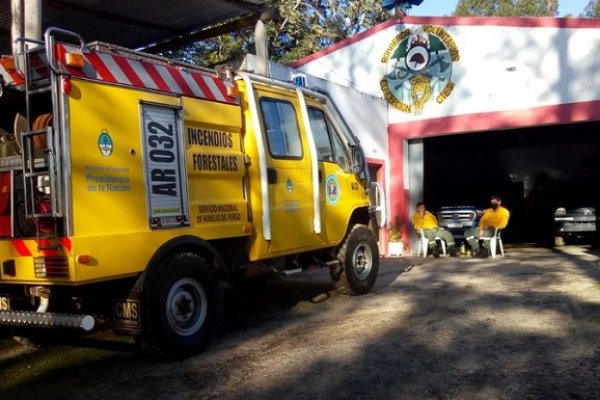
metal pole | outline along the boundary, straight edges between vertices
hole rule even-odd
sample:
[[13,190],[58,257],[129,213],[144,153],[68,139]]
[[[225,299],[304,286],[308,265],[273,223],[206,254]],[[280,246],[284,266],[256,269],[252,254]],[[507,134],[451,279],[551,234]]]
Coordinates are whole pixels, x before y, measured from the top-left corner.
[[269,59],[268,52],[268,44],[266,28],[264,21],[260,19],[256,22],[255,29],[255,36],[256,56],[257,54],[256,63],[256,73],[263,76],[270,77]]
[[24,36],[29,39],[42,40],[42,0],[24,0],[24,10],[25,12],[23,16],[24,26]]
[[16,40],[16,39],[24,36],[24,21],[23,16],[24,12],[24,7],[23,0],[11,0],[11,31],[12,49],[13,57],[17,59],[19,52],[19,48],[20,44]]

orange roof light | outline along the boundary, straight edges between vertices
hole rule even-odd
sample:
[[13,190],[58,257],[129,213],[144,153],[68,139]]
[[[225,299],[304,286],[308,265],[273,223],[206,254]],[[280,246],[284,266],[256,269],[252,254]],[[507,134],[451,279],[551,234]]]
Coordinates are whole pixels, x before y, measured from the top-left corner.
[[233,86],[228,86],[227,89],[227,95],[230,97],[235,98],[239,97],[240,94],[237,85]]
[[65,64],[68,66],[78,68],[83,68],[84,66],[84,59],[83,54],[79,53],[71,53],[67,52],[65,55]]

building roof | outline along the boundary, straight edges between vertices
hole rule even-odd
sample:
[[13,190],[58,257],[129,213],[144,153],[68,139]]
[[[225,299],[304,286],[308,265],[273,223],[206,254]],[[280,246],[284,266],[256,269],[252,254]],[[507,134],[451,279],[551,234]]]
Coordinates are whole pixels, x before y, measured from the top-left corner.
[[[76,32],[80,34],[86,42],[95,41],[102,41],[134,49],[145,48],[151,51],[158,51],[216,35],[246,26],[252,26],[263,11],[264,0],[85,0],[43,0],[42,5],[42,30],[52,26]],[[0,0],[0,54],[10,54],[11,0]]]

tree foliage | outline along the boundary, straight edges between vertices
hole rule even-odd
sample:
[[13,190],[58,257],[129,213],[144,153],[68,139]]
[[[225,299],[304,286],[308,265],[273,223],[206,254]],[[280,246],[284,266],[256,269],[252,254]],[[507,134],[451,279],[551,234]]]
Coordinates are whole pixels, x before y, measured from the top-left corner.
[[459,16],[492,16],[515,17],[529,17],[552,16],[557,16],[558,12],[558,0],[459,0],[454,15]]
[[[267,23],[269,41],[269,53],[272,60],[284,63],[291,62],[320,50],[332,44],[361,32],[388,18],[387,13],[381,9],[380,0],[353,1],[349,0],[269,0],[267,6],[276,10],[275,17]],[[212,66],[241,59],[248,52],[255,53],[253,29],[249,28],[210,39],[201,41],[179,49],[163,53],[167,57],[206,66]]]
[[583,12],[582,16],[592,18],[600,18],[600,0],[590,0]]
[[161,55],[174,59],[202,66],[212,67],[216,65],[230,62],[236,60],[242,59],[245,54],[249,52],[254,52],[253,29],[243,29],[238,31],[226,34],[213,38],[201,41],[172,50],[161,53]]
[[381,8],[379,0],[365,0],[361,1],[341,0],[272,0],[271,6],[276,8],[279,12],[279,17],[273,20],[269,25],[269,36],[272,40],[270,47],[271,58],[284,63],[293,61],[363,31],[388,18],[385,12]]

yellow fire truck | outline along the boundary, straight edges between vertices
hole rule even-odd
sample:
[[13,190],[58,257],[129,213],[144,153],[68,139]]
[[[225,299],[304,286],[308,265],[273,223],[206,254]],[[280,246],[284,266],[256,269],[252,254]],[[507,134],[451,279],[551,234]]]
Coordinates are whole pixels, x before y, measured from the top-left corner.
[[221,309],[221,281],[241,281],[257,267],[280,273],[298,272],[314,265],[330,268],[332,280],[339,291],[357,295],[370,291],[378,273],[379,257],[371,187],[360,144],[326,94],[293,84],[240,72],[209,70],[100,42],[86,43],[75,33],[50,27],[41,42],[20,38],[23,57],[1,57],[0,135],[0,329],[16,335],[42,338],[59,329],[88,334],[107,328],[130,335],[164,353],[179,356],[200,351],[213,337]]

